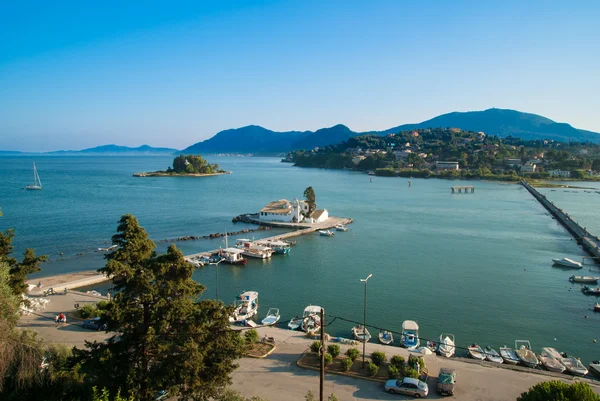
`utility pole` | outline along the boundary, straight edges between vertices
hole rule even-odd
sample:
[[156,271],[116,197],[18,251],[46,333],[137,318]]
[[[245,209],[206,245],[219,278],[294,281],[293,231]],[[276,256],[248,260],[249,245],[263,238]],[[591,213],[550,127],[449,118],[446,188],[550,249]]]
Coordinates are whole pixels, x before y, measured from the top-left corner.
[[325,346],[325,329],[324,331],[325,323],[325,317],[324,310],[325,309],[321,308],[320,315],[321,322],[320,329],[321,344],[320,367],[320,401],[324,401],[324,386],[325,366],[325,362],[324,360],[326,347]]
[[365,362],[366,344],[367,340],[366,339],[366,316],[367,294],[367,284],[368,280],[372,277],[372,274],[370,274],[364,279],[360,279],[361,282],[364,282],[364,310],[363,331],[363,357],[362,368],[365,369]]

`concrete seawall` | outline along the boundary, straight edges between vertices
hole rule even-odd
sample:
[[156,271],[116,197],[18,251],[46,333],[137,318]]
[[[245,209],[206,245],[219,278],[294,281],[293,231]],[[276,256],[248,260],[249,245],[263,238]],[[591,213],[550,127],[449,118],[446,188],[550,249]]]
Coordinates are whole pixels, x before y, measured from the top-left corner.
[[582,227],[565,212],[550,201],[542,194],[525,181],[520,182],[550,213],[553,217],[565,227],[567,231],[571,233],[578,243],[580,243],[587,253],[592,256],[592,260],[599,264],[600,264],[600,239],[587,231],[585,227]]

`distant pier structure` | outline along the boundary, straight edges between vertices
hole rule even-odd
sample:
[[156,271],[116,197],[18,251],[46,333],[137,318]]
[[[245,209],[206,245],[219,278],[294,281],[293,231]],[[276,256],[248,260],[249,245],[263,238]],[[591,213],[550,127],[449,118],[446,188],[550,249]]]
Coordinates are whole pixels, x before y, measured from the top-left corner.
[[452,194],[457,193],[474,193],[475,189],[475,187],[473,186],[452,186],[451,188],[451,192]]

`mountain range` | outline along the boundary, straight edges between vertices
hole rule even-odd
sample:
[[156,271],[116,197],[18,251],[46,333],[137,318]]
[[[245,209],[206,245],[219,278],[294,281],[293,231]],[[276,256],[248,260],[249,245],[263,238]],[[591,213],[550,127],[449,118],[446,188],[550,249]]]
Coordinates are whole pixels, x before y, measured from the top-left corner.
[[190,146],[181,152],[187,154],[228,153],[270,153],[327,146],[345,141],[351,137],[368,134],[385,135],[413,129],[426,128],[449,127],[495,135],[502,137],[511,136],[529,140],[534,139],[545,139],[566,142],[572,141],[600,143],[600,133],[577,129],[566,123],[558,123],[542,116],[513,110],[492,108],[484,111],[457,112],[447,113],[419,123],[401,125],[383,131],[355,132],[341,124],[315,131],[301,131],[278,132],[254,125],[222,131],[208,139]]
[[105,156],[116,155],[121,155],[125,156],[130,155],[171,155],[178,152],[176,149],[170,148],[160,148],[152,147],[148,145],[144,145],[137,147],[117,146],[119,145],[109,144],[81,150],[62,150],[47,152],[31,152],[9,151],[0,151],[0,155],[10,156],[27,155],[33,154],[40,155],[101,155]]

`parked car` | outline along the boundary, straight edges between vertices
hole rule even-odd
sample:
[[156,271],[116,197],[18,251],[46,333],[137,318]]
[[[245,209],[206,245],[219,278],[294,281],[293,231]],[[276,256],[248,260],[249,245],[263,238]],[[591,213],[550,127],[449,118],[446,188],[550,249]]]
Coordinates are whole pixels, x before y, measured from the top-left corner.
[[428,388],[427,384],[417,379],[416,379],[406,377],[400,380],[388,380],[385,385],[385,390],[392,394],[404,394],[413,396],[417,398],[424,397],[428,396]]
[[456,372],[454,369],[446,368],[441,368],[438,377],[437,388],[437,392],[443,395],[453,395],[455,390],[456,376]]
[[93,330],[106,330],[107,326],[107,325],[99,316],[95,318],[85,320],[83,324],[82,323],[82,327]]

